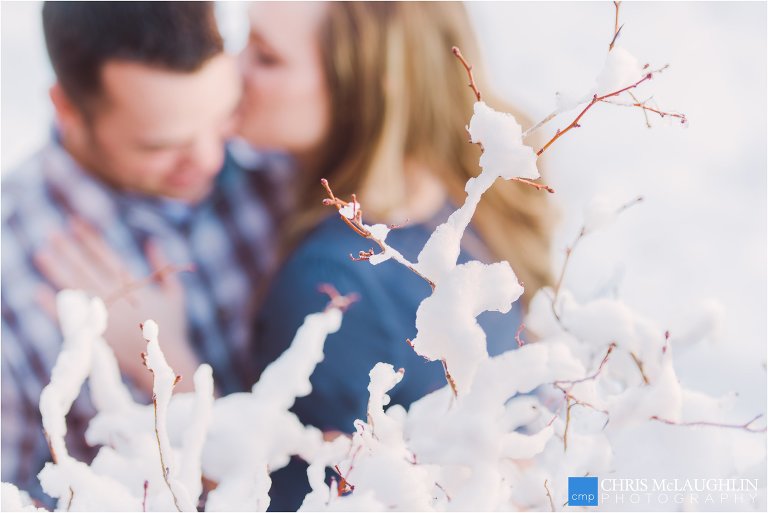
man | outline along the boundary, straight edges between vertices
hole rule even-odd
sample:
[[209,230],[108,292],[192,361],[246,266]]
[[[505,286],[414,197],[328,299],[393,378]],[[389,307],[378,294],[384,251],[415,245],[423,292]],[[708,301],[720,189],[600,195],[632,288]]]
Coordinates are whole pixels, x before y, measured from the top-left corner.
[[[219,393],[242,390],[248,378],[241,367],[249,322],[247,307],[251,293],[272,260],[269,248],[271,224],[262,198],[267,180],[265,173],[245,173],[225,155],[224,139],[229,135],[240,93],[240,81],[233,57],[224,54],[211,3],[177,2],[47,2],[43,8],[43,25],[48,50],[58,82],[50,89],[58,126],[52,141],[2,181],[2,478],[42,498],[36,475],[50,457],[42,431],[38,401],[59,351],[61,335],[49,300],[60,287],[83,288],[108,300],[110,320],[106,339],[115,350],[121,369],[138,394],[151,388],[151,375],[140,367],[139,354],[143,345],[137,323],[151,317],[161,325],[161,339],[170,364],[191,383],[191,373],[200,361],[211,363]],[[69,416],[70,453],[85,460],[94,455],[84,444],[83,434],[92,409],[82,393]],[[154,270],[157,284],[137,287]],[[177,269],[191,264],[194,270],[175,274]]]

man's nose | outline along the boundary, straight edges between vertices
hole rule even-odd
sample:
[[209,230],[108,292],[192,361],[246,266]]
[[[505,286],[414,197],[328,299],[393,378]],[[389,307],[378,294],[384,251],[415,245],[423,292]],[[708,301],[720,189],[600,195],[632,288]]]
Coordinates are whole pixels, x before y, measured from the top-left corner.
[[222,166],[224,158],[224,140],[219,134],[198,138],[190,148],[186,155],[184,164],[194,169],[203,174],[212,176],[218,173]]

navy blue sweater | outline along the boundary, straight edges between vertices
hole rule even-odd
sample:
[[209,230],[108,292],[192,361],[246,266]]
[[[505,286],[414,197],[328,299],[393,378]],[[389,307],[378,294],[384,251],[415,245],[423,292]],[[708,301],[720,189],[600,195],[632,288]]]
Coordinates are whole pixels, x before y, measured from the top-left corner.
[[[323,310],[330,299],[318,291],[318,284],[329,283],[343,294],[357,293],[361,298],[345,312],[340,331],[328,337],[324,350],[325,358],[317,367],[311,378],[313,390],[309,396],[298,399],[292,409],[304,423],[313,425],[323,430],[337,430],[352,433],[354,419],[366,419],[369,372],[377,362],[384,362],[405,370],[404,378],[390,393],[392,404],[400,404],[407,408],[414,401],[447,384],[441,362],[430,362],[415,353],[405,340],[416,336],[415,322],[418,305],[431,293],[429,285],[421,278],[397,262],[390,260],[374,266],[367,262],[353,262],[348,256],[371,248],[372,244],[351,230],[336,214],[321,222],[286,261],[272,283],[257,319],[252,354],[259,373],[288,347],[306,315]],[[521,310],[518,301],[509,313],[486,312],[477,318],[486,333],[489,353],[494,356],[517,346],[514,337],[521,320]],[[300,506],[303,495],[309,491],[304,467],[294,462],[288,468],[273,474],[272,503],[270,510],[295,510]],[[391,231],[386,242],[413,262],[437,224],[444,221],[451,210],[447,206],[430,223],[410,225]],[[474,259],[486,260],[482,244],[471,229],[467,231],[458,263]]]

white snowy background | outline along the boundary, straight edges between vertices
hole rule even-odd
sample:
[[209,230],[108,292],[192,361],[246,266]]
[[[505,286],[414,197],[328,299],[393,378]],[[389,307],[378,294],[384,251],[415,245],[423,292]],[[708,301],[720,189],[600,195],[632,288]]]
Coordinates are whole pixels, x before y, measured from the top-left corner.
[[[737,391],[741,422],[766,410],[766,3],[623,3],[621,45],[652,65],[672,64],[670,68],[638,92],[641,99],[651,92],[662,108],[686,113],[690,121],[689,129],[652,117],[653,129],[646,129],[641,111],[597,104],[577,128],[549,148],[543,163],[563,218],[556,235],[554,265],[559,268],[565,247],[580,229],[584,206],[596,195],[612,197],[618,205],[640,194],[646,201],[624,213],[618,221],[583,240],[573,257],[565,286],[586,299],[620,276],[618,292],[627,303],[675,332],[677,326],[687,326],[697,317],[719,319],[718,336],[694,351],[676,351],[679,373],[686,386],[716,395]],[[586,91],[603,63],[613,27],[612,3],[474,3],[469,5],[496,91],[538,120],[554,109],[554,91]],[[47,139],[52,115],[46,91],[52,79],[41,31],[39,2],[3,2],[0,11],[2,58],[1,170],[5,174]],[[242,4],[230,3],[218,6],[231,49],[236,49],[243,36]],[[547,134],[567,124],[576,114],[570,112],[544,128]]]

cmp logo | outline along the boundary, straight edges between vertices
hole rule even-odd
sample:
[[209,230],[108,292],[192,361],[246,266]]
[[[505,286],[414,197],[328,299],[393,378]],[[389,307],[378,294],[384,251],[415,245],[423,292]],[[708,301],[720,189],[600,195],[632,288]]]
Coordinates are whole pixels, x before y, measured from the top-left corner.
[[568,506],[598,506],[598,477],[568,477]]

